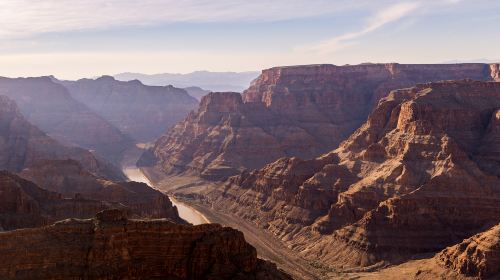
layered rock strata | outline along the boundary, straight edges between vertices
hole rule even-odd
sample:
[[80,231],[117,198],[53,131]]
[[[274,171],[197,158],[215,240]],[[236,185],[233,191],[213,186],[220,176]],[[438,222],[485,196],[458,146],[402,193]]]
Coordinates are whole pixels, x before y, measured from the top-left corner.
[[500,277],[500,224],[498,224],[487,231],[486,231],[469,238],[458,244],[442,251],[434,258],[442,265],[467,276],[478,277],[482,279],[494,279]]
[[77,161],[88,171],[100,177],[119,180],[125,178],[121,171],[106,161],[99,159],[87,150],[81,148],[64,146],[57,141],[48,136],[30,123],[25,119],[14,101],[4,96],[0,96],[0,169],[8,170],[14,172],[19,172],[42,161],[49,159],[72,159]]
[[84,104],[97,113],[123,132],[137,141],[142,142],[148,142],[152,141],[158,137],[169,128],[186,117],[188,113],[198,105],[197,100],[189,95],[185,90],[171,86],[147,86],[136,80],[125,82],[116,80],[110,76],[103,76],[96,79],[83,79],[76,81],[57,81],[67,88],[73,97]]
[[20,176],[33,182],[42,188],[62,194],[65,197],[73,197],[77,195],[90,199],[101,201],[105,201],[122,204],[130,210],[132,217],[149,218],[167,218],[178,223],[186,223],[179,216],[176,208],[165,194],[153,189],[144,183],[134,182],[116,182],[97,177],[83,169],[79,163],[73,160],[46,160],[21,172]]
[[14,100],[27,120],[35,125],[50,136],[62,143],[68,145],[74,145],[93,150],[101,156],[115,163],[119,162],[125,150],[133,146],[132,140],[126,136],[110,123],[92,111],[88,107],[72,98],[67,89],[56,83],[49,77],[41,77],[37,78],[0,78],[0,95],[4,95]]
[[44,226],[55,221],[72,217],[79,218],[88,218],[93,217],[96,213],[105,209],[116,208],[123,208],[123,205],[86,199],[81,197],[65,198],[60,194],[42,189],[33,183],[6,171],[0,171],[0,229],[7,230]]
[[94,219],[82,220],[71,219],[59,222],[47,227],[0,233],[0,278],[7,279],[174,279],[292,279],[271,264],[257,258],[256,250],[246,242],[241,232],[214,224],[194,226],[180,225],[163,220],[129,220],[122,211],[113,210],[99,213]]
[[365,124],[335,150],[314,159],[283,158],[260,169],[233,177],[224,188],[216,188],[204,198],[214,207],[252,221],[274,234],[306,257],[337,266],[350,267],[368,266],[380,263],[398,263],[415,254],[437,252],[500,222],[500,180],[497,167],[499,160],[496,143],[500,136],[497,129],[497,117],[500,106],[500,83],[465,80],[424,84],[412,88],[394,91],[380,102]]
[[491,80],[497,78],[498,74],[494,65],[479,64],[426,65],[380,64],[367,64],[350,66],[316,65],[271,68],[263,72],[242,95],[235,93],[211,93],[202,99],[198,110],[179,123],[157,140],[154,147],[146,152],[138,163],[144,167],[150,167],[150,173],[171,175],[186,174],[200,175],[207,179],[224,179],[245,170],[259,168],[279,158],[296,156],[305,159],[310,159],[335,148],[363,123],[382,97],[391,90],[413,86],[418,83],[443,80],[452,80],[468,78],[478,80]]

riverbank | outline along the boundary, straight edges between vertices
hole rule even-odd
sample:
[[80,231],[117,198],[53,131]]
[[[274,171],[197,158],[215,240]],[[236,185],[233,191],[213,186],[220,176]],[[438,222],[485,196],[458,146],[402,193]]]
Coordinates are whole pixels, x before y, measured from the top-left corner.
[[[169,198],[173,205],[177,207],[178,213],[180,217],[191,224],[196,225],[210,223],[209,219],[197,210],[179,201],[170,195],[169,194]],[[164,192],[155,186],[143,173],[139,168],[135,166],[135,162],[134,157],[140,154],[134,151],[133,153],[129,153],[129,157],[124,160],[122,164],[122,170],[129,180],[148,184],[151,187],[158,190]]]

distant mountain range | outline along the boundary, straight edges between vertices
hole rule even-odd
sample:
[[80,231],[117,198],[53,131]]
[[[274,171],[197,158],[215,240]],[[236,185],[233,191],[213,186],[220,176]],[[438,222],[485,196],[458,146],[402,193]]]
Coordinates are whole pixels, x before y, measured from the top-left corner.
[[138,80],[147,85],[157,85],[161,86],[170,85],[181,88],[194,87],[199,87],[211,91],[233,91],[240,92],[249,87],[251,81],[256,78],[260,73],[259,71],[237,72],[221,72],[195,71],[195,72],[184,74],[171,73],[151,74],[131,73],[127,72],[114,75],[115,79],[123,81]]

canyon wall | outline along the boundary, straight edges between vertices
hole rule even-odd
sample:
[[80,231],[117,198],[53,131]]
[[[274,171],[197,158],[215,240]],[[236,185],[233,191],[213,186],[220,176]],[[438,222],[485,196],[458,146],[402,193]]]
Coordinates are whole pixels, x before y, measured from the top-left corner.
[[123,208],[123,205],[116,203],[112,203],[86,199],[81,197],[65,198],[60,194],[42,189],[33,183],[6,171],[0,171],[0,230],[11,230],[21,228],[27,228],[43,226],[55,221],[72,217],[77,218],[90,218],[100,211],[112,208]]
[[14,101],[4,96],[0,96],[0,168],[14,172],[19,172],[22,170],[47,159],[72,159],[78,161],[83,168],[97,176],[117,180],[121,180],[126,179],[120,170],[104,160],[99,159],[87,150],[76,147],[68,147],[61,144],[57,141],[48,136],[30,123],[25,119]]
[[241,171],[259,168],[279,158],[296,156],[305,159],[310,159],[335,148],[363,123],[382,97],[388,94],[391,90],[413,86],[418,83],[443,80],[454,80],[468,78],[476,80],[491,80],[498,76],[495,65],[479,64],[419,65],[394,64],[372,64],[348,66],[318,65],[279,67],[264,70],[261,74],[242,95],[235,93],[211,93],[203,98],[198,109],[159,138],[152,149],[146,151],[138,164],[150,169],[151,173],[171,175],[185,174],[190,175],[200,175],[207,179],[222,180]]
[[179,223],[185,223],[185,221],[179,218],[177,210],[172,204],[167,196],[159,191],[153,189],[144,183],[136,182],[112,181],[100,178],[84,170],[80,164],[73,160],[46,160],[20,172],[20,176],[35,183],[42,188],[59,193],[65,197],[71,198],[77,196],[100,201],[106,201],[121,204],[129,209],[131,217],[138,218],[167,218],[172,221]]
[[74,98],[86,105],[134,140],[141,142],[153,141],[169,128],[186,117],[188,113],[198,105],[197,100],[189,95],[185,90],[171,86],[147,86],[136,80],[125,82],[116,80],[110,76],[103,76],[96,79],[81,79],[77,81],[57,81],[66,87]]
[[56,83],[49,77],[40,77],[38,78],[0,78],[0,95],[4,95],[14,100],[27,120],[58,141],[66,145],[77,146],[92,150],[101,156],[115,163],[119,162],[125,150],[133,146],[132,140],[103,118],[92,111],[88,107],[72,98],[67,89]]
[[292,279],[271,264],[257,258],[256,250],[246,242],[241,232],[214,224],[194,226],[180,225],[163,220],[129,220],[123,211],[111,210],[98,213],[95,219],[81,220],[72,219],[58,222],[50,226],[34,229],[29,229],[0,233],[0,277],[4,279],[152,279],[268,279]]
[[408,89],[397,90],[381,100],[366,122],[335,150],[314,159],[282,158],[260,169],[232,177],[224,188],[216,188],[203,199],[219,211],[226,212],[251,221],[275,235],[305,257],[339,267],[360,267],[384,263],[396,263],[407,259],[414,254],[436,252],[499,222],[500,212],[499,146],[498,113],[500,106],[500,83],[465,80],[424,84]]

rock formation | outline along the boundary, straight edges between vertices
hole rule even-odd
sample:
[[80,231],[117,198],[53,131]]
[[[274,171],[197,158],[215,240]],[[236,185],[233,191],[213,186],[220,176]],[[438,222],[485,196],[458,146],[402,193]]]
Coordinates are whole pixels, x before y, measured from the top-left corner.
[[98,154],[115,163],[119,162],[124,151],[133,145],[132,140],[125,136],[115,127],[81,103],[72,98],[66,88],[52,81],[50,77],[41,77],[39,78],[18,78],[14,79],[0,78],[0,95],[5,95],[16,101],[22,113],[27,120],[58,141],[67,145],[75,145],[88,149],[95,150]]
[[214,224],[194,226],[180,225],[163,220],[129,220],[123,211],[116,210],[100,212],[95,219],[80,220],[72,219],[59,222],[47,227],[0,233],[0,279],[162,279],[292,279],[271,264],[257,258],[256,250],[246,242],[241,232]]
[[83,169],[79,163],[73,160],[46,160],[21,172],[20,176],[33,182],[42,188],[62,194],[65,197],[72,197],[79,195],[94,200],[105,201],[122,204],[128,208],[133,216],[131,217],[150,218],[167,218],[178,223],[185,223],[179,218],[177,210],[172,204],[168,197],[159,191],[153,189],[146,184],[137,182],[115,182],[97,177]]
[[83,103],[125,133],[137,141],[147,142],[152,141],[158,137],[165,131],[179,121],[185,118],[190,111],[196,107],[198,103],[196,99],[188,95],[186,91],[172,86],[147,86],[136,80],[125,82],[116,80],[110,76],[103,76],[94,80],[90,79],[83,79],[76,81],[58,81],[66,87],[74,98]]
[[202,99],[198,111],[191,114],[158,140],[153,148],[147,151],[139,162],[144,167],[150,167],[150,173],[165,174],[193,173],[209,179],[223,179],[247,169],[259,168],[281,157],[296,156],[305,159],[310,159],[335,148],[364,122],[379,100],[391,90],[413,86],[417,83],[433,81],[469,78],[479,80],[490,80],[496,77],[495,67],[485,64],[426,65],[376,64],[350,66],[316,65],[272,68],[264,71],[241,96],[237,93],[211,93]]
[[498,127],[498,109],[500,105],[500,83],[465,80],[423,84],[412,88],[394,91],[380,101],[366,123],[335,150],[314,159],[283,158],[260,169],[233,177],[224,188],[216,188],[204,199],[220,211],[224,211],[252,221],[271,232],[308,258],[319,260],[335,266],[354,267],[374,265],[380,262],[398,262],[408,259],[412,254],[437,252],[500,222],[500,189],[498,141],[500,134]]
[[[71,217],[80,218],[86,218],[93,217],[96,213],[105,209],[120,207],[124,207],[118,204],[85,199],[81,197],[69,198],[63,198],[60,194],[41,189],[33,183],[23,179],[11,173],[4,171],[0,171],[0,227],[4,230],[10,230],[20,228],[36,227],[46,225],[55,221]],[[1,262],[3,267],[5,263]]]
[[487,231],[486,231],[469,238],[454,246],[447,248],[441,252],[435,257],[439,263],[446,267],[456,271],[467,276],[479,277],[482,279],[496,279],[500,278],[500,224],[498,224]]
[[15,102],[4,96],[0,96],[0,168],[14,172],[18,172],[39,162],[49,159],[73,159],[77,161],[88,171],[100,177],[119,180],[124,179],[124,175],[120,170],[103,160],[98,159],[90,152],[82,148],[64,146],[55,140],[51,138],[27,121],[20,112]]

